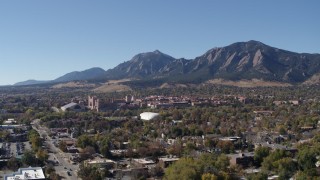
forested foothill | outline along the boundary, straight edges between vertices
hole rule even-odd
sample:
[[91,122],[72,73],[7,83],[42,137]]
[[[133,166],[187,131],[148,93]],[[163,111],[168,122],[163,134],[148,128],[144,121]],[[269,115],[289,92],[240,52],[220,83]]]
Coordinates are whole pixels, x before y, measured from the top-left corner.
[[[1,144],[9,143],[12,139],[12,135],[18,133],[3,128],[7,119],[15,119],[14,124],[22,124],[29,126],[35,119],[39,120],[39,126],[45,127],[48,131],[49,137],[55,140],[57,148],[66,153],[74,154],[72,161],[79,164],[78,177],[85,179],[121,178],[128,176],[134,179],[144,179],[152,177],[166,179],[239,179],[244,177],[248,179],[266,179],[270,178],[287,179],[314,179],[319,178],[320,172],[320,88],[316,86],[262,87],[242,88],[241,87],[209,85],[168,88],[147,88],[135,87],[130,92],[95,93],[87,88],[71,88],[53,89],[43,86],[0,87],[0,140]],[[31,149],[25,151],[22,157],[18,158],[12,156],[5,164],[1,164],[1,168],[15,170],[23,166],[35,165],[40,166],[46,165],[46,174],[53,179],[59,179],[48,159],[50,152],[43,147],[47,137],[42,137],[33,129],[29,129],[25,140],[30,142]],[[94,96],[99,99],[101,107],[98,111],[88,109],[88,96]],[[160,114],[151,120],[143,120],[139,115],[144,112],[152,112]],[[63,111],[61,107],[72,102],[79,104],[80,108]],[[111,160],[109,165],[105,165],[91,163],[97,159]],[[1,156],[5,151],[2,146],[0,150]],[[78,153],[70,152],[74,150]]]

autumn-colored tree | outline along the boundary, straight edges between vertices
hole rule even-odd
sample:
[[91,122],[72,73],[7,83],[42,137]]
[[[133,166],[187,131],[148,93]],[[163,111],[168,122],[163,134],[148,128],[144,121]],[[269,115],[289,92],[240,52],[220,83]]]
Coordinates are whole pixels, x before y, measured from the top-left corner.
[[67,152],[67,145],[65,141],[60,141],[58,146],[61,151],[66,152]]
[[179,110],[175,109],[173,112],[172,117],[174,120],[181,120],[183,117]]
[[49,179],[52,180],[60,180],[63,179],[59,176],[60,175],[55,172],[51,172],[49,176]]
[[216,146],[221,149],[222,152],[227,154],[233,152],[234,150],[234,146],[232,142],[230,141],[218,141],[218,142]]
[[202,175],[201,179],[204,180],[218,180],[218,176],[214,175],[215,174],[206,173]]
[[29,131],[28,134],[28,140],[31,142],[32,148],[35,152],[36,151],[42,146],[42,141],[39,134],[36,130],[33,129]]
[[171,155],[181,156],[183,149],[182,144],[179,142],[173,145],[169,148],[168,147],[167,153]]
[[49,155],[47,151],[42,149],[38,149],[37,154],[36,152],[36,157],[41,161],[43,162],[47,160],[49,156]]
[[48,176],[49,175],[53,172],[55,172],[55,170],[53,166],[54,165],[48,164],[46,168],[45,167],[45,172]]

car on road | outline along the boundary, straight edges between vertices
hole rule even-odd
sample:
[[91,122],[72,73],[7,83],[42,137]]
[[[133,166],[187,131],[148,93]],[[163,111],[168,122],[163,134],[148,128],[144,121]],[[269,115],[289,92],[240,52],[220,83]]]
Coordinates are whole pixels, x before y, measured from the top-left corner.
[[72,176],[70,171],[67,171],[67,174],[70,176]]

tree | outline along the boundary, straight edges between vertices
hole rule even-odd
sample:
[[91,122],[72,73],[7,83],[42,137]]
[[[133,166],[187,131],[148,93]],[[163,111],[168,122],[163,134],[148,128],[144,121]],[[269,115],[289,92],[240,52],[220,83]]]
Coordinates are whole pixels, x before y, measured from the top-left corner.
[[29,108],[25,113],[26,115],[30,116],[34,115],[34,110]]
[[212,139],[208,139],[206,140],[205,141],[205,146],[210,148],[214,148],[216,146],[217,142],[217,141]]
[[261,172],[256,174],[251,174],[247,177],[248,179],[249,180],[267,180],[268,179],[268,175],[265,173]]
[[90,180],[102,180],[101,174],[100,173],[98,169],[96,168],[98,167],[90,166],[85,166],[82,162],[79,167],[78,176],[83,179]]
[[37,150],[42,146],[42,142],[39,134],[36,130],[33,129],[29,131],[28,134],[28,139],[31,143],[32,145],[32,149],[36,151]]
[[228,141],[220,141],[217,143],[217,147],[219,147],[223,153],[228,154],[229,154],[229,153],[234,151],[234,146],[232,142]]
[[180,142],[173,144],[167,151],[168,154],[172,155],[181,156],[183,150],[182,143]]
[[201,118],[201,110],[198,108],[197,108],[193,110],[192,109],[191,116],[190,118],[195,121],[199,121]]
[[42,146],[42,142],[40,137],[38,136],[32,136],[29,141],[32,143],[32,149],[36,151],[37,150]]
[[216,175],[208,173],[206,173],[202,175],[201,179],[204,180],[218,180],[218,177]]
[[275,162],[274,161],[274,166],[278,169],[275,171],[277,171],[280,177],[280,179],[290,179],[290,177],[292,177],[297,169],[296,161],[295,163],[292,159],[293,158],[285,157],[287,158],[283,158]]
[[39,136],[38,132],[36,130],[32,129],[28,132],[28,136],[27,134],[29,140],[32,136]]
[[175,109],[173,112],[172,118],[175,120],[181,120],[183,117],[179,110]]
[[139,169],[141,170],[136,170],[132,171],[131,176],[132,174],[133,179],[136,179],[143,180],[147,179],[148,175],[148,171],[144,169]]
[[45,172],[48,176],[49,175],[53,172],[55,172],[55,171],[54,167],[50,164],[46,167]]
[[165,170],[165,178],[169,180],[184,179],[201,179],[201,173],[199,172],[199,168],[196,164],[196,162],[194,159],[190,158],[182,158],[170,166]]
[[201,154],[201,155],[197,160],[197,165],[198,165],[200,169],[202,174],[209,173],[209,174],[213,174],[217,175],[218,174],[218,170],[216,166],[216,164],[218,156],[214,154],[208,153],[203,153],[205,154]]
[[142,157],[146,156],[149,150],[147,147],[138,147],[137,150],[136,150],[139,156]]
[[164,173],[163,169],[159,166],[157,166],[152,168],[151,167],[150,174],[152,177],[161,177]]
[[67,145],[65,141],[60,141],[58,146],[61,151],[66,152],[67,152]]
[[178,137],[182,136],[182,129],[178,127],[174,126],[171,131],[171,135],[174,137]]
[[37,160],[33,152],[28,150],[24,152],[24,156],[23,154],[21,161],[22,159],[22,163],[27,164],[25,165],[31,166],[36,165],[37,161]]
[[313,176],[308,175],[308,173],[301,171],[299,171],[295,174],[294,179],[298,180],[302,180],[313,179]]
[[79,135],[77,142],[77,146],[79,146],[81,148],[85,148],[86,146],[90,146],[94,147],[95,146],[95,142],[94,142],[93,138],[91,138],[87,135],[81,135],[80,137]]
[[46,150],[40,149],[39,149],[36,154],[37,158],[41,161],[43,162],[47,160],[49,156],[48,152]]
[[229,157],[224,154],[222,154],[217,158],[217,162],[216,160],[215,165],[218,169],[222,171],[226,171],[229,165],[230,165],[230,161]]
[[49,176],[49,179],[52,180],[61,180],[62,178],[55,172],[51,172]]
[[90,157],[92,157],[92,155],[96,153],[95,149],[93,147],[89,146],[88,146],[84,148],[82,152],[82,153],[86,154]]
[[10,137],[10,132],[6,130],[2,131],[0,131],[0,139],[4,139],[5,141],[9,141]]
[[11,170],[15,171],[21,166],[21,162],[16,159],[15,157],[11,157],[8,161],[7,163],[7,167]]
[[287,133],[286,129],[282,126],[279,128],[279,133],[282,135],[288,134]]
[[96,153],[94,148],[90,146],[87,146],[87,147],[83,149],[82,153],[80,153],[80,157],[83,161],[84,160],[88,159],[92,157],[92,155]]
[[298,162],[299,168],[303,170],[307,170],[310,169],[315,168],[315,164],[317,161],[316,157],[319,153],[320,155],[320,149],[317,149],[320,147],[310,147],[306,146],[300,149],[299,150],[297,158]]
[[264,158],[268,156],[270,152],[270,148],[266,147],[263,147],[261,146],[257,148],[256,149],[254,152],[254,159],[256,163],[260,166],[263,161]]
[[288,157],[289,157],[290,153],[285,151],[286,150],[280,150],[278,149],[276,150],[263,159],[262,165],[262,169],[268,171],[276,170],[277,168],[277,164],[275,162],[283,158]]
[[219,175],[219,179],[229,180],[236,179],[234,178],[228,173],[224,171],[222,171],[220,177]]
[[188,156],[189,155],[190,155],[192,151],[196,150],[196,148],[195,144],[191,142],[187,142],[186,145],[186,147],[184,149],[184,154]]
[[107,143],[103,143],[102,145],[101,143],[99,150],[102,155],[107,158],[113,157],[112,156],[112,155],[110,151],[109,146]]

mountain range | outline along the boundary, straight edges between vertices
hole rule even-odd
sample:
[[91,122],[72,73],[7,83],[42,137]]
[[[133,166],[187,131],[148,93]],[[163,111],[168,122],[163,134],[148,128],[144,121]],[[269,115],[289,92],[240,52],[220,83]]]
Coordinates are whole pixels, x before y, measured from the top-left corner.
[[252,41],[245,42],[240,42],[234,43],[228,46],[210,49],[204,54],[193,59],[177,59],[163,53],[158,50],[151,52],[137,54],[130,60],[120,64],[114,68],[106,71],[101,68],[93,68],[83,71],[77,71],[69,73],[51,81],[44,81],[39,82],[34,80],[17,83],[14,85],[25,85],[43,83],[53,83],[73,81],[101,81],[122,79],[127,78],[131,78],[143,80],[151,80],[160,79],[166,82],[172,82],[199,83],[214,79],[221,79],[235,81],[241,80],[260,79],[264,81],[271,81],[284,83],[297,84],[308,82],[312,82],[320,79],[320,54],[298,53],[280,49],[266,45],[258,41]]

